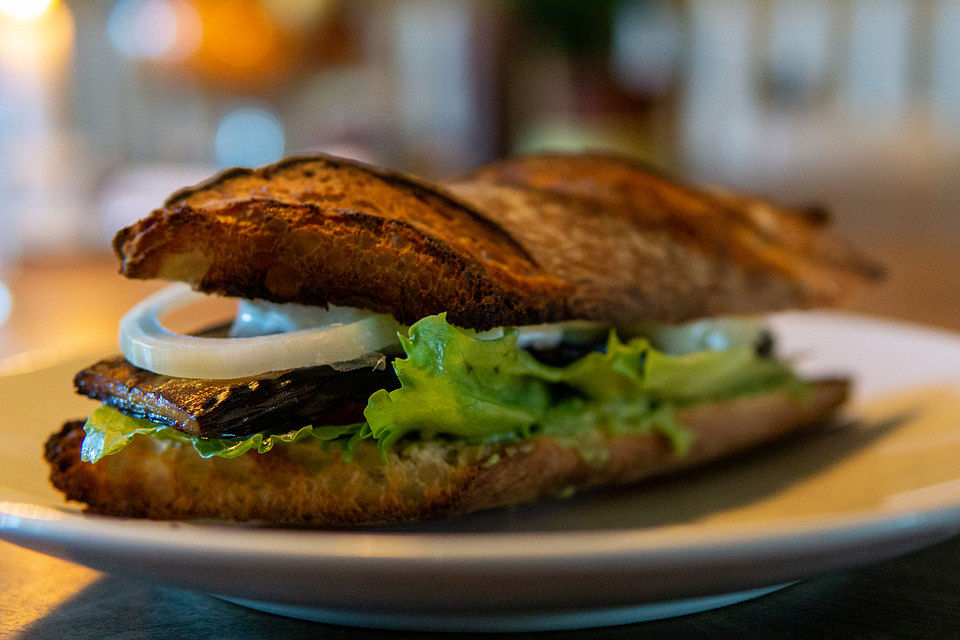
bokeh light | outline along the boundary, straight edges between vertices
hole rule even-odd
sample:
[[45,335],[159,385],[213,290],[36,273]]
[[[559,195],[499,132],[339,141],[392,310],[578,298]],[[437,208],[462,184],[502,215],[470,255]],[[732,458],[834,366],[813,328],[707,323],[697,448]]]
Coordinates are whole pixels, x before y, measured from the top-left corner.
[[183,60],[197,49],[201,41],[202,33],[200,18],[193,6],[185,0],[119,0],[111,10],[108,21],[108,36],[118,50],[131,57],[170,61]]
[[191,66],[204,78],[220,86],[236,86],[248,91],[252,86],[268,84],[271,79],[286,72],[290,56],[284,50],[284,37],[278,25],[262,5],[253,0],[196,0],[194,5],[199,13],[203,28],[203,37],[196,55],[190,58]]
[[284,129],[279,119],[272,113],[264,109],[255,107],[239,107],[228,112],[221,120],[217,128],[215,143],[215,150],[218,164],[223,167],[241,166],[254,167],[276,161],[283,156],[285,141]]
[[7,287],[0,281],[0,324],[3,324],[8,317],[11,309],[11,296]]
[[[39,95],[51,96],[49,86],[61,79],[69,67],[75,41],[75,21],[68,5],[64,3],[49,3],[48,9],[35,19],[27,20],[16,20],[0,13],[0,130],[6,125],[22,130],[26,126],[21,117],[33,122],[43,117],[43,109],[29,103]],[[4,132],[0,131],[0,142]]]
[[57,2],[57,0],[0,0],[0,13],[8,17],[16,20],[29,21],[38,19],[48,12]]

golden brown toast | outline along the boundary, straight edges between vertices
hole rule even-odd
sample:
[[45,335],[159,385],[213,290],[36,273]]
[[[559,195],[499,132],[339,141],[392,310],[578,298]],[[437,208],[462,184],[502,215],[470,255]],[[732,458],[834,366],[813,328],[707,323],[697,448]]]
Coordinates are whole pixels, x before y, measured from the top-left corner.
[[446,516],[552,496],[571,489],[584,489],[603,484],[625,484],[691,467],[815,425],[831,416],[847,397],[850,385],[841,379],[813,382],[809,396],[800,401],[785,389],[699,405],[678,411],[677,419],[695,438],[688,454],[680,458],[666,439],[658,433],[616,436],[594,431],[582,449],[545,436],[505,444],[474,446],[443,440],[416,442],[390,452],[386,462],[379,457],[376,444],[366,440],[355,449],[353,461],[341,460],[338,446],[325,450],[316,443],[303,442],[277,447],[265,454],[249,453],[233,459],[201,459],[191,447],[140,435],[121,451],[91,464],[79,460],[83,423],[71,422],[47,441],[45,455],[51,466],[51,481],[70,499],[86,502],[89,513],[161,519],[213,518],[315,526],[358,526]]
[[198,290],[251,298],[319,305],[331,303],[388,312],[407,323],[444,310],[463,324],[480,328],[499,325],[509,318],[531,324],[562,313],[556,307],[568,285],[543,274],[521,245],[492,221],[434,186],[416,179],[342,159],[323,157],[289,159],[257,170],[233,169],[193,188],[175,193],[160,210],[115,235],[114,247],[122,262],[121,273],[130,277],[189,281]]
[[[702,252],[740,265],[744,268],[777,273],[803,283],[812,298],[828,303],[837,298],[837,288],[865,279],[875,279],[883,276],[880,267],[862,256],[839,238],[824,233],[822,228],[828,221],[828,213],[820,208],[800,210],[778,207],[762,199],[713,187],[694,188],[671,179],[640,163],[623,157],[599,154],[536,154],[503,160],[484,167],[461,180],[464,190],[474,191],[473,185],[494,185],[572,198],[602,205],[605,213],[622,218],[638,228],[669,233],[673,238]],[[457,183],[447,186],[458,192]]]
[[127,277],[183,280],[202,291],[275,301],[356,306],[389,313],[406,324],[444,310],[454,324],[478,329],[580,318],[622,325],[644,320],[679,321],[720,314],[743,314],[832,302],[852,285],[877,276],[879,269],[825,235],[818,220],[749,198],[699,191],[670,181],[629,162],[604,156],[545,155],[524,157],[493,165],[442,187],[412,177],[333,157],[293,158],[258,170],[232,169],[198,186],[175,193],[162,208],[117,234],[113,243]]

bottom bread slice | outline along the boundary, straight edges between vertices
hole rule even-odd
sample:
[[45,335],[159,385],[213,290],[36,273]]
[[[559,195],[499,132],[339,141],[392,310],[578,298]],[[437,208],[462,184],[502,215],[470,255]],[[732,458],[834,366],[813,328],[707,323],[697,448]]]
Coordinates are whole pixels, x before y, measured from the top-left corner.
[[547,436],[493,445],[471,445],[449,440],[412,442],[381,459],[375,443],[363,442],[354,449],[352,460],[343,460],[338,445],[325,449],[313,441],[279,446],[264,454],[248,453],[233,459],[202,459],[191,446],[139,435],[123,450],[91,464],[80,460],[83,422],[69,422],[46,443],[45,455],[52,467],[51,482],[69,498],[86,503],[88,513],[159,519],[207,518],[327,527],[347,527],[440,517],[533,500],[605,484],[624,484],[694,466],[821,423],[832,415],[849,395],[848,380],[813,381],[810,392],[800,399],[784,389],[685,408],[677,413],[678,422],[692,433],[694,441],[686,455],[679,457],[665,437],[658,433],[613,436],[595,431],[574,443]]

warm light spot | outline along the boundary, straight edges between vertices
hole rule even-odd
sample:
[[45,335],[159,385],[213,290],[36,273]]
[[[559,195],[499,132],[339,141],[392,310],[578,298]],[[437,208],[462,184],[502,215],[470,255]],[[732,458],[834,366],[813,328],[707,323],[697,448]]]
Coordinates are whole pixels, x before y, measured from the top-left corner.
[[282,37],[279,28],[262,6],[253,0],[209,0],[195,3],[202,23],[203,37],[196,55],[192,60],[202,73],[221,82],[234,83],[247,83],[276,75],[283,70]]
[[95,570],[14,546],[6,542],[0,542],[0,553],[3,553],[5,576],[21,578],[5,581],[3,625],[6,629],[21,630],[24,635],[31,626],[39,623],[41,630],[46,616],[65,606],[83,593],[86,588],[103,578],[103,574]]
[[72,14],[66,4],[47,3],[54,8],[45,12],[37,19],[28,21],[4,20],[4,15],[0,15],[0,74],[8,79],[16,78],[16,82],[34,83],[40,81],[52,82],[56,74],[63,73],[72,53],[75,36],[75,26]]
[[25,21],[32,21],[40,18],[50,10],[57,2],[57,0],[0,0],[0,13],[16,20]]

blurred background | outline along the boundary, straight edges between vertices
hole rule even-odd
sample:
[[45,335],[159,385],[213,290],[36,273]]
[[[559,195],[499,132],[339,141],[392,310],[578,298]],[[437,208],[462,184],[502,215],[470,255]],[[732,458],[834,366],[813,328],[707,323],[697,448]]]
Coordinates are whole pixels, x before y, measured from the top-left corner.
[[960,0],[15,0],[0,0],[0,284],[0,316],[14,312],[0,336],[0,356],[55,333],[53,316],[68,316],[91,331],[114,330],[115,317],[89,302],[119,279],[106,252],[113,232],[156,207],[169,192],[231,165],[257,166],[291,154],[324,151],[409,170],[435,179],[505,155],[541,149],[609,149],[640,158],[688,180],[731,185],[794,205],[822,205],[831,210],[841,231],[889,264],[888,284],[850,303],[854,309],[960,328],[960,293],[954,284],[960,260]]

